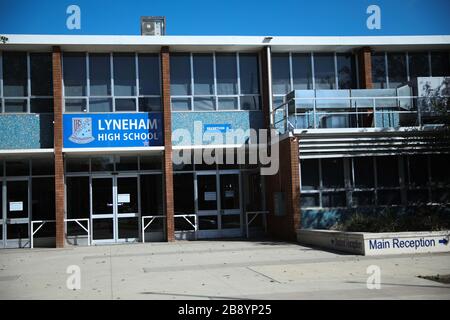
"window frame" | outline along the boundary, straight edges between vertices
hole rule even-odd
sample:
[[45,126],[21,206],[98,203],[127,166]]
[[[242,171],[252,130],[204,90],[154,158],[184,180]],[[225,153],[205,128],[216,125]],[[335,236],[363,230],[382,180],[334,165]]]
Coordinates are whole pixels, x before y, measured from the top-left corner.
[[[18,114],[53,114],[54,106],[53,98],[53,94],[50,96],[44,95],[33,95],[32,92],[31,69],[31,55],[35,53],[38,54],[47,54],[51,55],[53,53],[46,51],[29,52],[27,51],[0,51],[0,114],[7,114],[11,115]],[[3,56],[5,52],[12,53],[25,53],[26,58],[27,88],[26,86],[27,95],[21,96],[4,96],[4,86],[3,63]],[[51,100],[51,112],[31,112],[31,101],[34,100],[47,100],[45,99]],[[25,101],[26,105],[26,110],[23,112],[6,112],[5,101],[9,100],[18,100]],[[51,81],[52,93],[53,93],[53,80]]]
[[[257,53],[251,53],[256,56],[258,64],[258,80],[259,94],[242,94],[241,89],[240,64],[240,52],[235,52],[229,53],[234,55],[236,60],[237,90],[237,94],[218,94],[217,85],[217,74],[216,55],[223,52],[202,52],[180,52],[180,54],[185,54],[189,56],[190,70],[190,82],[191,92],[187,95],[175,95],[171,94],[171,112],[177,112],[181,113],[186,112],[222,112],[251,111],[261,111],[261,63],[260,55]],[[214,93],[210,95],[206,95],[202,94],[198,95],[195,94],[195,82],[194,84],[195,73],[193,61],[193,56],[196,54],[211,54],[213,58]],[[214,99],[214,109],[206,110],[195,110],[194,103],[195,105],[195,98],[210,98]],[[259,109],[241,109],[241,100],[246,97],[253,97],[258,99],[259,103]],[[224,98],[234,98],[237,102],[237,108],[233,109],[219,109],[219,100]],[[182,100],[183,99],[189,101],[190,106],[189,110],[173,110],[173,100]]]
[[[151,52],[81,52],[83,53],[86,66],[86,96],[66,96],[65,93],[64,76],[62,79],[63,83],[62,87],[63,93],[63,112],[68,114],[85,113],[99,114],[110,113],[137,113],[162,112],[163,109],[162,104],[161,81],[161,59],[159,53]],[[114,54],[129,54],[134,56],[134,68],[136,92],[134,96],[115,96],[114,79]],[[109,56],[110,76],[111,95],[91,95],[90,84],[90,54],[95,53],[105,54]],[[160,83],[159,95],[149,95],[140,93],[139,62],[139,54],[146,55],[153,55],[157,56],[158,64],[158,76],[160,80],[159,85]],[[97,111],[93,112],[92,113],[90,103],[92,99],[112,99],[112,111],[101,112]],[[149,111],[140,111],[139,106],[139,101],[144,98],[153,98],[157,99],[161,102],[159,110]],[[83,100],[85,103],[86,109],[82,111],[66,111],[66,102],[69,100]],[[128,100],[135,100],[135,110],[116,111],[116,100]],[[64,53],[62,56],[64,62]]]

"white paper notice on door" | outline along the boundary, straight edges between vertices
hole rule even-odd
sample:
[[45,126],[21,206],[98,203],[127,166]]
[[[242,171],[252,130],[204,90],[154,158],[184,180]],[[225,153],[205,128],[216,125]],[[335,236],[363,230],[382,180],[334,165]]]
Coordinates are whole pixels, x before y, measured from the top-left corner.
[[216,201],[216,192],[205,192],[204,195],[204,200],[207,201]]
[[9,211],[11,212],[16,211],[14,212],[23,211],[23,202],[9,202]]
[[130,194],[118,194],[118,203],[130,203]]
[[225,192],[225,198],[234,198],[234,190],[228,190],[226,191]]

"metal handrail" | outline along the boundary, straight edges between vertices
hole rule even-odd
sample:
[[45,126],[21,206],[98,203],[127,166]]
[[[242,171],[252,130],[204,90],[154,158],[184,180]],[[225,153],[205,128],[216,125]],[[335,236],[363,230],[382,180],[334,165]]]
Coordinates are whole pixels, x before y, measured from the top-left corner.
[[[280,123],[284,123],[284,129],[287,131],[290,127],[297,128],[297,116],[307,115],[312,117],[313,123],[313,128],[318,128],[317,116],[330,115],[358,115],[371,114],[375,115],[396,114],[417,114],[416,122],[418,126],[422,126],[422,108],[417,104],[415,108],[413,100],[416,100],[416,104],[420,100],[426,101],[434,99],[448,99],[449,96],[430,97],[416,96],[381,96],[375,97],[371,96],[359,97],[319,97],[316,96],[312,97],[303,97],[293,98],[283,103],[275,108],[271,111],[272,125],[276,128]],[[322,101],[348,101],[348,105],[344,106],[338,106],[327,108],[317,108],[317,100]],[[288,106],[291,102],[296,100],[303,101],[308,101],[312,102],[312,106],[304,107],[294,107],[294,111],[289,114]],[[401,100],[410,100],[411,102],[405,110],[389,110],[389,108],[400,108]],[[384,100],[395,101],[394,105],[385,107],[377,106],[377,101],[382,101]],[[371,100],[370,105],[358,106],[356,102]],[[283,114],[280,120],[276,120],[276,116],[280,114],[281,110]],[[290,120],[291,115],[295,117],[294,126]],[[319,110],[321,109],[335,109],[330,112]],[[307,112],[299,112],[298,109],[303,110],[312,110]],[[358,109],[364,110],[371,109],[371,111],[363,111],[359,112]],[[374,122],[371,126],[376,127],[378,123]],[[445,112],[450,114],[450,109]],[[357,111],[350,111],[355,108]]]
[[[174,218],[184,218],[194,229],[194,238],[197,239],[198,223],[198,216],[195,214],[177,214],[179,215],[174,215]],[[194,224],[187,218],[189,217],[194,217]]]
[[[263,220],[264,228],[265,233],[267,233],[267,214],[269,214],[269,211],[246,211],[246,235],[248,239],[250,237],[249,232],[249,228],[252,222],[260,215],[264,216]],[[249,215],[252,214],[254,215],[252,219],[249,222]]]
[[[164,215],[152,215],[148,216],[142,216],[141,219],[141,225],[142,239],[142,243],[145,243],[145,231],[150,224],[156,219],[160,218],[164,219],[167,217]],[[149,224],[145,225],[145,219],[152,219],[147,223]]]
[[[90,225],[90,219],[88,218],[81,218],[79,219],[64,219],[65,225],[66,235],[67,237],[67,222],[76,222],[81,228],[87,232],[88,242],[88,246],[92,245],[91,244],[91,240]],[[80,221],[87,221],[87,228],[83,227],[85,226],[81,224]]]
[[[31,231],[30,248],[33,249],[34,247],[34,235],[47,223],[54,223],[57,221],[55,220],[37,220],[35,221],[31,221]],[[40,224],[36,230],[34,230],[34,225],[35,223],[39,223]]]

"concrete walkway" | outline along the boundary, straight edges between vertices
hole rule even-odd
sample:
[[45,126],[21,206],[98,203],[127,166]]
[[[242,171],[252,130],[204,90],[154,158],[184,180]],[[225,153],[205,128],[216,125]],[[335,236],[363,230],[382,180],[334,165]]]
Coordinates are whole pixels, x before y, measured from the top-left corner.
[[[207,241],[119,245],[112,246],[74,247],[62,249],[21,249],[0,251],[0,299],[236,299],[450,299],[450,285],[422,279],[417,276],[450,274],[450,254],[431,254],[373,257],[345,255],[316,250],[293,243],[263,241],[262,242],[235,241]],[[367,290],[367,266],[378,265],[381,271],[381,289]],[[81,273],[81,290],[68,289],[66,283],[69,276],[66,269],[72,265],[79,266]]]

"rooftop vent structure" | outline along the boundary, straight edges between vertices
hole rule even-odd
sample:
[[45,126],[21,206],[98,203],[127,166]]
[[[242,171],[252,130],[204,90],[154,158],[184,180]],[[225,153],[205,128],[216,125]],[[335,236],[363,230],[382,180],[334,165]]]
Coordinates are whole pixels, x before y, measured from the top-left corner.
[[146,36],[158,36],[165,35],[166,29],[166,24],[165,17],[163,16],[143,16],[145,17],[141,17],[141,35]]

